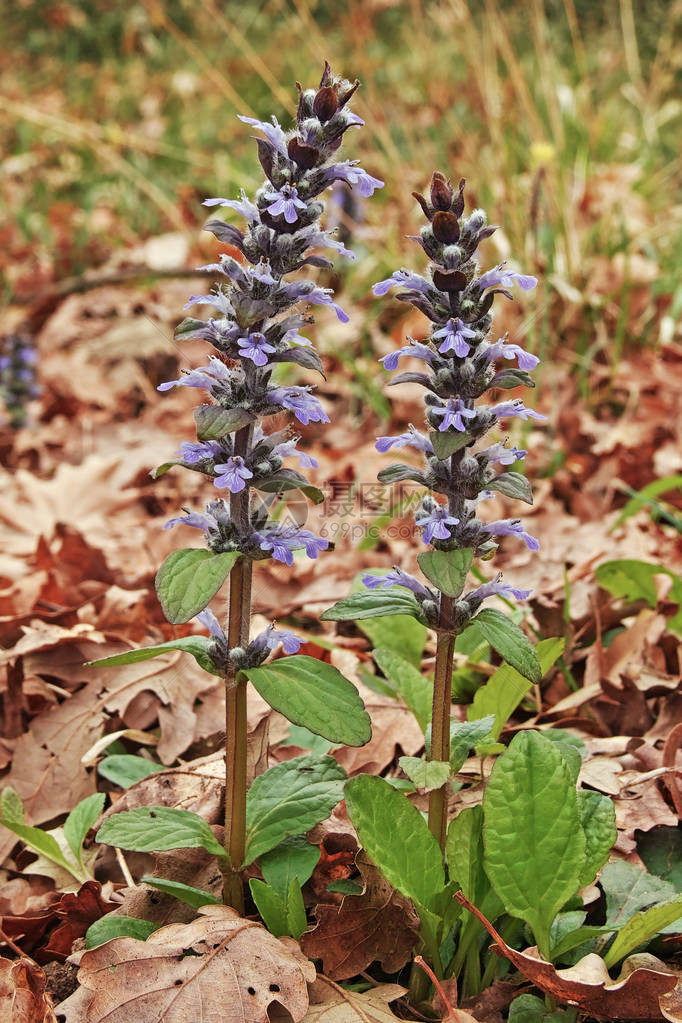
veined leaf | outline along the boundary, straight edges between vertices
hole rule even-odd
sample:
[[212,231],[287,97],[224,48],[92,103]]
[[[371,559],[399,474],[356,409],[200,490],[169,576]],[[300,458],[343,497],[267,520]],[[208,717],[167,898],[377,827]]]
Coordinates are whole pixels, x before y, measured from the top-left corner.
[[468,444],[473,442],[472,436],[467,431],[462,432],[451,430],[444,431],[432,430],[429,435],[435,454],[439,460],[444,460]]
[[183,809],[160,806],[143,806],[114,814],[104,821],[96,836],[97,841],[128,850],[143,852],[160,852],[178,848],[204,848],[211,854],[221,857],[225,856],[225,851],[216,839],[206,821],[197,814]]
[[89,950],[97,947],[112,939],[122,937],[132,937],[144,941],[163,924],[143,919],[109,913],[95,921],[88,929],[85,936],[85,947]]
[[450,777],[450,766],[448,762],[426,760],[418,757],[402,756],[398,759],[400,767],[412,782],[416,788],[428,792],[442,787]]
[[389,615],[410,615],[424,624],[426,620],[421,607],[415,596],[410,591],[398,587],[382,590],[366,590],[362,592],[353,593],[339,601],[321,615],[321,620],[347,621],[352,620],[359,620]]
[[185,549],[172,552],[165,560],[156,576],[156,590],[165,615],[171,624],[182,624],[187,622],[206,607],[225,581],[235,563],[241,556],[240,552],[228,552],[217,554],[205,549]]
[[393,685],[401,696],[415,717],[421,729],[425,731],[430,720],[432,711],[433,685],[417,668],[398,653],[391,649],[381,648],[373,650],[373,658],[386,677]]
[[220,675],[208,653],[210,641],[206,636],[192,635],[149,647],[130,650],[86,663],[86,666],[95,666],[99,667],[118,666],[140,662],[157,657],[174,650],[179,650],[191,654],[202,668],[206,671],[216,675]]
[[210,893],[189,885],[159,877],[144,875],[140,881],[164,893],[172,896],[182,902],[198,909],[205,905],[222,905],[222,900]]
[[278,659],[261,667],[248,669],[243,672],[270,706],[281,713],[294,724],[301,725],[331,741],[351,746],[361,746],[371,739],[371,723],[357,689],[333,666],[316,658],[303,655],[294,655]]
[[102,811],[106,797],[104,793],[94,793],[79,802],[69,814],[64,824],[64,833],[70,849],[78,862],[82,867],[82,844],[88,832],[94,825]]
[[330,756],[311,756],[299,757],[276,765],[254,779],[247,795],[246,824],[246,849],[244,866],[273,849],[290,836],[304,834],[327,817],[343,796],[343,783],[347,776],[343,768]]
[[194,409],[194,416],[197,432],[197,436],[200,441],[219,440],[227,434],[232,433],[254,421],[255,415],[247,409],[241,408],[226,409],[218,405],[204,404]]
[[473,550],[465,548],[446,552],[436,550],[422,553],[418,557],[418,562],[423,573],[439,590],[448,596],[454,598],[459,597],[464,587],[473,559]]
[[532,927],[540,953],[548,960],[550,953],[550,928],[555,917],[566,901],[577,892],[585,858],[586,845],[575,786],[560,751],[539,732],[524,731],[515,735],[507,751],[496,762],[483,799],[484,823],[485,869],[496,892],[511,915],[525,920]]
[[498,610],[491,608],[483,608],[473,620],[492,647],[511,665],[522,675],[537,684],[543,676],[536,651],[520,628]]
[[682,919],[682,896],[668,902],[651,907],[632,916],[618,933],[612,945],[604,956],[605,965],[610,968],[636,948],[649,940],[670,924]]

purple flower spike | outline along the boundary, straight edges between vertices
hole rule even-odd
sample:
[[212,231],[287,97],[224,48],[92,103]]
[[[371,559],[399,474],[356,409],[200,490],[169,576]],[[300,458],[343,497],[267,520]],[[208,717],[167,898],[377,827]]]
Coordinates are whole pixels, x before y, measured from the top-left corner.
[[184,376],[175,381],[164,382],[156,388],[160,391],[166,391],[176,386],[180,386],[202,388],[210,390],[217,382],[229,380],[230,372],[223,362],[212,355],[209,359],[210,365],[186,372]]
[[506,264],[500,263],[494,268],[481,276],[476,284],[481,291],[494,286],[511,287],[515,281],[522,290],[531,290],[535,288],[537,284],[537,278],[531,275],[525,275],[503,269]]
[[241,191],[241,200],[231,200],[223,198],[206,199],[202,204],[209,207],[219,205],[224,206],[234,210],[245,218],[250,223],[254,223],[260,221],[260,213],[257,206],[248,199],[243,189]]
[[529,550],[535,551],[539,550],[540,546],[539,541],[531,535],[524,531],[521,523],[519,519],[507,519],[484,524],[484,530],[494,536],[514,536],[522,539],[525,543]]
[[365,586],[370,589],[387,589],[394,585],[397,585],[408,589],[416,595],[425,598],[430,598],[431,595],[428,589],[414,577],[397,567],[385,575],[372,575],[370,572],[362,577],[362,581]]
[[279,191],[265,193],[265,199],[272,204],[267,207],[267,211],[270,215],[275,216],[284,215],[285,221],[289,224],[293,224],[298,220],[299,216],[296,209],[306,210],[307,206],[305,202],[298,198],[298,193],[295,185],[285,183]]
[[451,540],[451,533],[447,526],[454,526],[459,524],[460,519],[448,515],[446,507],[439,507],[429,514],[416,520],[416,524],[423,528],[423,539],[425,543],[431,543],[434,538],[441,540]]
[[230,492],[235,494],[244,490],[245,486],[245,481],[253,477],[253,473],[245,466],[244,459],[240,456],[233,456],[225,464],[216,464],[215,469],[219,474],[214,481],[214,485],[218,488],[227,488]]
[[433,333],[433,338],[445,338],[439,349],[442,355],[454,349],[456,355],[460,358],[466,357],[471,350],[471,346],[467,343],[466,338],[475,338],[476,332],[467,327],[459,317],[449,319],[445,327]]
[[444,432],[452,426],[459,432],[464,432],[466,429],[463,419],[475,419],[476,411],[468,408],[460,398],[455,399],[450,398],[446,406],[438,407],[434,407],[430,410],[435,415],[444,417],[439,427],[439,432]]
[[223,630],[213,612],[207,608],[195,616],[198,621],[207,628],[210,634],[215,638],[227,643],[227,639]]
[[527,450],[519,449],[514,446],[507,448],[504,443],[500,442],[484,450],[479,454],[489,461],[498,462],[503,465],[510,465],[519,460],[523,460],[527,454]]
[[301,468],[318,468],[318,461],[304,452],[298,450],[296,446],[296,440],[292,439],[277,445],[273,448],[271,453],[282,458],[291,457],[298,457]]
[[316,559],[320,551],[328,549],[329,541],[324,538],[316,537],[308,530],[291,527],[280,527],[275,524],[268,524],[264,530],[254,534],[254,538],[259,544],[261,550],[272,552],[272,557],[286,564],[290,567],[293,565],[293,552],[298,549],[305,548],[307,556],[312,559]]
[[508,360],[517,359],[519,368],[526,371],[530,371],[536,368],[540,361],[538,357],[531,353],[527,352],[518,345],[505,343],[503,338],[489,347],[485,353],[486,360],[490,362],[498,358],[503,357]]
[[250,359],[257,366],[262,367],[268,363],[268,354],[276,353],[276,347],[270,344],[264,334],[260,332],[253,332],[244,337],[238,338],[237,343],[242,357]]

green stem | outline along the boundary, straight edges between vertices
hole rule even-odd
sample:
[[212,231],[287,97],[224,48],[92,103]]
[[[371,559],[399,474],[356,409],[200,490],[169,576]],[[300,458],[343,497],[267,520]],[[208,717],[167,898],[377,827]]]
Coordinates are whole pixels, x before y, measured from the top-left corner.
[[[455,643],[455,634],[452,628],[453,598],[441,594],[440,625],[442,630],[438,635],[434,679],[430,760],[449,763],[450,755],[450,730],[452,674]],[[429,798],[428,826],[444,852],[447,823],[447,783],[440,788],[431,792]]]
[[[246,833],[246,813],[247,707],[246,680],[237,678],[234,669],[228,669],[225,677],[226,691],[226,729],[225,752],[226,781],[225,794],[225,848],[228,860],[223,869],[223,902],[244,915],[244,894],[241,870],[245,855]],[[249,638],[251,603],[252,561],[241,557],[232,569],[230,580],[229,614],[227,635],[229,648],[247,647]],[[242,533],[248,532],[250,520],[250,491],[246,488],[240,493],[231,495],[230,504],[231,517]],[[235,453],[243,456],[248,452],[251,430],[250,426],[238,431],[235,437]]]

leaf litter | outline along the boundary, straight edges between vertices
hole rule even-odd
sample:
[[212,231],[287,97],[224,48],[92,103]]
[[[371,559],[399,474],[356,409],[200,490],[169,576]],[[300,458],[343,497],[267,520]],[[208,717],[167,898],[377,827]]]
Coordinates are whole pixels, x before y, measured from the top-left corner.
[[[47,353],[43,372],[56,382],[34,424],[3,441],[7,468],[2,470],[0,583],[1,689],[7,724],[11,697],[15,713],[0,746],[6,778],[23,798],[29,822],[51,827],[97,787],[111,791],[113,810],[153,803],[193,809],[219,829],[222,784],[219,748],[225,711],[221,689],[179,654],[114,671],[84,668],[85,661],[135,645],[149,645],[192,633],[194,626],[171,627],[162,617],[153,588],[154,569],[174,545],[159,527],[184,504],[208,499],[195,479],[183,480],[181,497],[172,473],[153,483],[146,473],[178,447],[190,406],[181,393],[161,404],[154,385],[176,372],[178,352],[166,341],[186,286],[159,282],[152,290],[107,288],[62,302],[46,321],[38,342]],[[568,651],[532,700],[529,693],[503,732],[505,740],[520,726],[569,728],[586,742],[581,784],[614,797],[619,834],[615,855],[641,867],[640,849],[678,824],[680,752],[666,743],[682,712],[680,639],[669,624],[678,607],[664,578],[658,576],[655,600],[624,601],[599,586],[594,569],[616,558],[641,559],[682,575],[681,534],[646,504],[620,522],[627,497],[661,476],[681,472],[682,429],[677,416],[682,350],[671,340],[658,352],[631,352],[614,368],[593,364],[591,405],[576,399],[574,380],[560,368],[548,367],[540,394],[553,394],[548,437],[530,437],[529,471],[537,477],[558,449],[563,463],[541,482],[532,515],[544,558],[507,550],[503,567],[515,585],[533,587],[530,622],[545,636],[565,635]],[[257,613],[287,617],[309,641],[305,652],[339,665],[365,695],[375,731],[370,747],[331,751],[351,775],[366,771],[399,777],[398,755],[418,755],[423,741],[412,714],[399,700],[366,686],[376,669],[365,634],[345,627],[316,634],[318,614],[345,594],[358,571],[396,564],[413,571],[419,549],[408,514],[387,511],[396,528],[367,534],[367,525],[387,515],[386,495],[375,482],[383,461],[369,444],[357,449],[356,434],[375,435],[375,414],[366,406],[358,420],[321,432],[305,430],[320,464],[318,480],[335,499],[309,511],[308,527],[335,526],[335,550],[316,562],[260,566],[254,597]],[[412,911],[359,859],[352,827],[342,808],[310,834],[324,852],[304,892],[311,927],[302,944],[338,980],[348,969],[396,971],[414,944]],[[206,910],[191,922],[188,910],[143,883],[129,887],[111,854],[100,853],[100,875],[111,887],[85,910],[78,889],[67,896],[64,877],[35,871],[12,835],[3,830],[2,851],[9,895],[2,906],[4,932],[28,955],[62,958],[97,907],[166,924],[178,913],[198,942],[217,921]],[[280,946],[300,986],[292,1004],[301,1019],[353,1019],[389,1019],[401,989],[389,984],[352,997],[330,981],[317,980],[304,1007],[303,990],[311,973],[288,947]],[[100,779],[86,753],[109,734],[130,729],[155,732],[151,756],[169,768],[123,792]],[[254,696],[250,722],[252,770],[300,755],[303,748],[289,741],[287,724]],[[625,1018],[631,991],[669,986],[667,969],[648,963],[620,981],[568,978],[607,999],[610,1018]],[[191,855],[159,854],[134,868],[135,877],[151,871],[217,893],[215,867],[199,849]],[[5,968],[2,984],[38,1020],[52,1018],[39,967],[24,959]],[[118,939],[81,956],[82,977],[69,1012],[89,1013],[94,1002],[88,964],[132,939]],[[451,811],[481,802],[480,762],[472,758],[462,768]],[[352,407],[350,386],[330,347],[324,361],[339,390],[326,395],[346,411]],[[419,413],[408,387],[394,407],[390,433],[404,429]],[[112,315],[141,330],[139,347],[111,327]],[[326,886],[340,880],[360,882],[361,894],[336,894]],[[662,1018],[680,1019],[674,993],[661,996]],[[196,1008],[195,988],[181,977],[183,996]],[[422,671],[432,671],[433,647],[426,643]],[[384,913],[391,913],[390,941],[382,943]],[[519,961],[542,990],[529,955]],[[664,506],[675,511],[682,503],[672,490]],[[126,752],[140,753],[135,741],[124,738]],[[462,720],[467,707],[456,705],[452,713]],[[268,1012],[264,992],[257,1011]]]

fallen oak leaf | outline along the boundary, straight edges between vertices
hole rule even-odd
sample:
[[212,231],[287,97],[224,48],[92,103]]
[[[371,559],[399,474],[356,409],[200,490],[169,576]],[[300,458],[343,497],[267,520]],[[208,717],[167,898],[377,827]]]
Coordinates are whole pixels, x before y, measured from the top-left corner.
[[407,989],[395,984],[380,984],[364,993],[346,990],[322,975],[318,976],[309,988],[310,1008],[301,1023],[396,1023],[396,1018],[388,1008],[389,1003],[405,994]]
[[240,918],[233,909],[223,906],[208,906],[201,909],[197,918],[188,924],[170,924],[153,933],[145,942],[131,938],[116,938],[80,956],[78,980],[82,986],[58,1007],[65,1023],[153,1023],[195,1023],[199,1019],[219,1019],[224,1023],[267,1023],[270,1004],[280,1002],[296,1023],[304,1019],[308,1006],[307,984],[315,978],[314,967],[302,954],[297,944],[288,938],[276,939],[259,924]]
[[[456,892],[455,899],[478,919],[494,939],[493,950],[510,960],[517,969],[539,989],[565,1004],[579,1008],[580,1012],[600,1019],[633,1021],[665,1019],[659,1006],[659,998],[672,992],[678,984],[677,975],[667,970],[664,964],[650,956],[643,957],[646,965],[641,966],[642,956],[633,956],[625,960],[618,978],[613,981],[601,956],[590,953],[568,969],[557,970],[552,964],[541,958],[535,946],[520,952],[509,947],[489,921],[461,892]],[[654,962],[658,968],[651,968]]]
[[334,980],[344,980],[359,974],[375,961],[379,961],[385,973],[394,974],[405,965],[418,939],[419,919],[409,900],[392,888],[364,853],[359,852],[356,862],[365,883],[364,893],[357,895],[346,895],[340,905],[321,902],[315,909],[317,924],[314,929],[305,933],[301,939],[301,948],[311,959],[322,959],[325,974]]
[[45,974],[35,963],[28,959],[10,960],[3,957],[0,961],[0,1018],[9,1021],[21,1021],[21,1023],[56,1023],[52,1000],[45,990],[46,984]]

